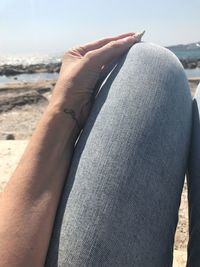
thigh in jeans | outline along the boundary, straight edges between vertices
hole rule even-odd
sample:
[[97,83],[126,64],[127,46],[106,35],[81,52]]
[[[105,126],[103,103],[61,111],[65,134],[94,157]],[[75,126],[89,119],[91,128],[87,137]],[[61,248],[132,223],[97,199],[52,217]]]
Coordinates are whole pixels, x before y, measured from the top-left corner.
[[182,67],[177,58],[166,49],[153,44],[139,43],[132,47],[129,51],[118,63],[102,87],[97,97],[83,131],[76,145],[69,173],[62,193],[46,260],[46,266],[73,267],[108,266],[123,267],[127,266],[146,267],[163,267],[172,265],[174,233],[176,229],[180,199],[187,163],[190,140],[190,134],[192,118],[192,101],[187,80]]

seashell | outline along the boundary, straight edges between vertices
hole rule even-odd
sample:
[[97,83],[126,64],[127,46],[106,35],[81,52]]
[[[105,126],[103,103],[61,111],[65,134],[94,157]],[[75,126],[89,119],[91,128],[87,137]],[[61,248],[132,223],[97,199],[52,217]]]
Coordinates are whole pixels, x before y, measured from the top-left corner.
[[135,41],[138,42],[140,42],[142,38],[145,33],[145,29],[143,32],[136,33],[134,37],[135,37]]

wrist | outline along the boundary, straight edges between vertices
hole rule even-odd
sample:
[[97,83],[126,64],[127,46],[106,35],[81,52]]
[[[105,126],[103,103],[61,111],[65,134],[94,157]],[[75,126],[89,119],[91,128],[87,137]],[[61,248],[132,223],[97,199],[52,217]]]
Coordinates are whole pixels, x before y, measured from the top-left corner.
[[78,87],[76,88],[72,82],[67,82],[60,79],[59,79],[56,84],[53,90],[53,92],[49,102],[48,109],[49,110],[53,110],[54,112],[58,112],[67,113],[64,115],[69,116],[71,116],[74,121],[76,121],[76,124],[79,129],[79,130],[83,128],[92,106],[91,91],[89,90],[85,90],[82,88]]
[[64,122],[69,121],[71,127],[73,127],[75,132],[78,134],[81,131],[82,127],[80,117],[80,111],[77,109],[75,109],[65,103],[62,103],[58,102],[56,103],[49,103],[45,112],[46,116],[50,118],[53,117],[53,118],[60,117],[64,117],[62,118],[66,121]]
[[54,89],[53,88],[53,92],[49,102],[49,107],[55,110],[62,110],[66,108],[73,109],[76,113],[80,113],[81,112],[82,104],[83,106],[84,97],[83,95],[79,96],[79,94],[75,93],[78,91],[71,85],[70,87],[69,83],[67,87],[64,83],[65,82],[57,82],[57,83]]

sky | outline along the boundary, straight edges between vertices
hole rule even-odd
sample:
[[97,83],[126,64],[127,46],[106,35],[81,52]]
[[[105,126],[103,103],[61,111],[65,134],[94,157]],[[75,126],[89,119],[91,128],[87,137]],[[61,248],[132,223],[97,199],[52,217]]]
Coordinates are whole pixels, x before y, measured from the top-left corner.
[[200,41],[200,0],[135,0],[51,0],[0,0],[0,56],[6,54],[15,54],[38,53],[44,54],[62,52],[71,47],[108,36],[112,36],[131,31],[146,31],[143,41],[152,42],[165,46],[183,43],[188,43]]

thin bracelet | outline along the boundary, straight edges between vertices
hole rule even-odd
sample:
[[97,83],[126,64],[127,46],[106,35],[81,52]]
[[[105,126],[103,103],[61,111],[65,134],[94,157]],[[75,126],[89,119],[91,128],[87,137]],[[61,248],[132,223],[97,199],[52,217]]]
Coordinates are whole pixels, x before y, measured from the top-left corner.
[[77,117],[76,119],[75,111],[71,109],[66,108],[63,110],[66,114],[70,114],[73,120],[75,120],[76,123],[79,130],[80,131],[81,131],[81,127],[80,126]]

